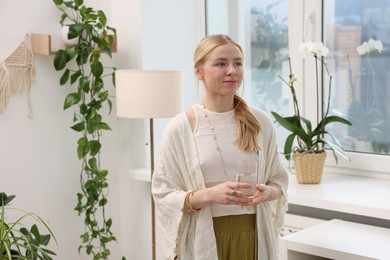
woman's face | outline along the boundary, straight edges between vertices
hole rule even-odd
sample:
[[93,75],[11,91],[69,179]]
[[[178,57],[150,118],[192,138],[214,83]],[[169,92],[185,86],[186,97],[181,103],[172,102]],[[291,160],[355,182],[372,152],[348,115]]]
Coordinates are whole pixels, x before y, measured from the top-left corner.
[[199,68],[195,68],[195,73],[198,79],[204,81],[206,89],[205,90],[205,95],[219,96],[217,95],[228,96],[232,96],[238,89],[241,85],[243,78],[244,71],[243,66],[243,57],[239,48],[233,44],[227,44],[216,47],[213,51],[209,53],[204,62]]

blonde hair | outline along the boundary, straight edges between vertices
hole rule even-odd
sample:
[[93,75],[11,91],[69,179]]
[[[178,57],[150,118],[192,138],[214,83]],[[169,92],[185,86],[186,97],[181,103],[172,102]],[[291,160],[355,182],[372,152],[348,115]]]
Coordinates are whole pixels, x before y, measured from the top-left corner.
[[[235,142],[241,150],[249,152],[257,152],[261,150],[261,148],[257,137],[260,132],[261,128],[260,123],[250,110],[249,107],[243,98],[242,98],[236,93],[234,96],[234,100],[235,114],[238,125],[238,135]],[[207,58],[209,54],[217,47],[223,45],[230,44],[235,44],[243,54],[243,49],[238,43],[228,36],[221,34],[215,35],[210,35],[202,39],[199,43],[195,50],[194,55],[194,68],[200,68],[203,64]]]

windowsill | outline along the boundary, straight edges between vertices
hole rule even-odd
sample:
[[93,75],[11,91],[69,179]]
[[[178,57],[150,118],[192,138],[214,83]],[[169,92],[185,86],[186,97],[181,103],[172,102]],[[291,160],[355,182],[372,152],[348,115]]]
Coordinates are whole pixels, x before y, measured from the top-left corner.
[[324,172],[321,183],[313,185],[302,184],[298,184],[294,175],[290,174],[290,182],[288,190],[288,197],[289,203],[301,206],[316,208],[375,218],[390,220],[390,194],[390,180],[375,178],[368,178],[357,176],[329,173]]
[[[324,172],[321,183],[313,185],[303,184],[298,184],[294,175],[289,174],[290,180],[288,191],[288,197],[289,203],[301,206],[316,208],[375,218],[390,220],[390,193],[390,180],[386,179],[372,178],[341,174],[330,173]],[[144,168],[129,171],[129,178],[140,181],[150,182],[151,178],[150,169]]]

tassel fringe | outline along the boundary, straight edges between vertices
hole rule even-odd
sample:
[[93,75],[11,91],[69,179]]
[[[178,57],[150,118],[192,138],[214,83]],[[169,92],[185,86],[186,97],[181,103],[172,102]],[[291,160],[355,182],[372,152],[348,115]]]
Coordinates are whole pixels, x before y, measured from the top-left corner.
[[30,90],[32,85],[35,80],[35,72],[33,60],[33,53],[29,45],[28,37],[27,33],[25,37],[22,41],[18,47],[7,59],[0,63],[0,114],[2,114],[6,111],[9,100],[10,95],[27,95],[28,100],[29,112],[29,117],[32,118],[32,110],[30,96]]

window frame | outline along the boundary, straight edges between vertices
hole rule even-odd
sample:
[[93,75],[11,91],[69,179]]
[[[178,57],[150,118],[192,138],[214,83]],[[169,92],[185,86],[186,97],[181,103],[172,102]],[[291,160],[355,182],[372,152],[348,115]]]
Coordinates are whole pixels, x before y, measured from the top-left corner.
[[[292,59],[299,60],[302,55],[297,52],[297,42],[296,35],[300,36],[302,41],[312,40],[314,43],[319,41],[324,42],[323,25],[323,0],[298,0],[296,4],[294,0],[294,4],[290,10],[290,16],[291,24],[289,24],[289,36],[293,45],[289,45],[289,52],[293,55]],[[327,170],[334,172],[347,174],[360,175],[368,177],[376,177],[390,179],[390,164],[389,155],[372,154],[368,153],[352,152],[346,152],[351,159],[350,162],[340,157],[337,163],[331,151],[328,151],[328,155],[325,164]],[[314,123],[317,117],[321,111],[316,111],[312,109],[305,109],[309,107],[312,108],[317,106],[315,101],[317,98],[315,88],[310,88],[310,82],[316,81],[313,78],[315,74],[314,67],[307,64],[304,61],[301,68],[299,77],[303,75],[303,85],[299,90],[299,95],[303,95],[303,114]],[[318,93],[322,94],[322,85],[321,88]],[[304,8],[299,8],[301,6]]]
[[[290,4],[289,11],[289,53],[293,66],[294,76],[300,80],[295,84],[299,104],[301,105],[301,111],[304,117],[315,123],[320,116],[321,111],[317,108],[317,93],[322,96],[322,85],[318,92],[312,83],[315,82],[315,68],[309,63],[309,59],[303,59],[301,54],[298,49],[300,43],[310,40],[314,42],[324,42],[323,25],[323,0],[289,0],[295,4]],[[341,174],[347,174],[364,176],[366,177],[390,179],[390,164],[389,155],[384,155],[354,152],[347,152],[351,160],[349,161],[339,157],[338,163],[335,160],[332,151],[329,150],[325,165],[325,171]],[[239,5],[235,1],[235,8],[230,8],[228,17],[234,19],[235,28],[228,28],[226,32],[233,37],[241,40],[244,49],[250,45],[250,36],[244,34],[248,31],[245,25],[246,21],[240,18],[240,12],[244,12],[244,6],[246,1],[238,1]],[[203,0],[203,4],[205,17],[205,35],[207,32],[207,1]],[[250,70],[246,70],[245,78],[250,78]],[[247,65],[251,58],[246,55],[245,58]],[[236,14],[231,14],[232,10],[236,10]],[[284,165],[290,165],[286,160]],[[233,2],[227,1],[227,5]],[[285,160],[283,156],[280,157]]]

